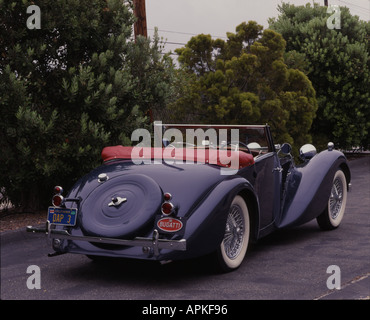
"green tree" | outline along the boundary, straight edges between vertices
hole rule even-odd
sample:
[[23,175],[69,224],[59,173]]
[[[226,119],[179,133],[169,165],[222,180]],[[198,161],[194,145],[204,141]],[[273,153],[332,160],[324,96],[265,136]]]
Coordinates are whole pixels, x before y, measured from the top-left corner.
[[77,0],[63,1],[41,0],[37,2],[41,12],[41,29],[28,29],[26,23],[28,16],[26,8],[34,2],[25,1],[0,0],[0,9],[0,188],[12,202],[23,210],[36,210],[47,205],[51,198],[50,191],[54,184],[59,184],[68,189],[77,179],[100,163],[100,152],[105,145],[130,144],[131,131],[139,127],[147,127],[149,123],[148,111],[157,112],[169,100],[173,69],[169,57],[161,55],[158,36],[151,41],[139,36],[136,42],[131,38],[134,19],[131,2],[119,0]]
[[[318,4],[302,6],[296,6],[288,4],[282,4],[279,8],[280,14],[278,18],[270,20],[270,28],[282,34],[287,43],[287,50],[290,55],[290,64],[296,66],[300,64],[307,74],[317,92],[318,106],[317,117],[313,122],[312,131],[316,143],[323,145],[330,141],[334,141],[337,146],[344,148],[354,146],[369,146],[370,142],[370,90],[370,75],[369,71],[370,61],[369,41],[368,36],[370,32],[370,22],[361,21],[358,17],[350,14],[348,8],[340,7],[340,16],[341,24],[340,29],[330,29],[327,25],[327,20],[333,13],[327,13],[327,8]],[[305,61],[305,66],[300,62]]]
[[212,39],[210,35],[199,35],[191,39],[184,48],[178,49],[179,61],[188,74],[183,96],[178,99],[174,106],[174,114],[177,119],[207,123],[245,124],[268,123],[272,126],[276,141],[294,143],[298,145],[309,142],[311,139],[308,133],[317,107],[314,90],[310,82],[303,72],[297,69],[289,68],[284,61],[285,47],[285,42],[281,35],[271,30],[265,30],[254,21],[237,25],[235,33],[227,33],[227,40]]

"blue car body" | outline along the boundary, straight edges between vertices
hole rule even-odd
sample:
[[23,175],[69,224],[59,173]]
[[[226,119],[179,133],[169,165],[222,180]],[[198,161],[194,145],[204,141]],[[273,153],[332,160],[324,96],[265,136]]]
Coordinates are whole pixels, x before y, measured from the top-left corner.
[[[238,194],[243,198],[249,210],[250,222],[250,239],[254,242],[278,229],[300,225],[316,218],[325,211],[332,192],[334,176],[339,169],[345,174],[347,189],[350,184],[350,171],[346,158],[342,153],[331,148],[306,157],[301,165],[295,165],[289,149],[285,155],[274,145],[269,126],[247,126],[251,138],[255,129],[265,141],[258,138],[257,145],[252,138],[241,145],[237,152],[247,154],[246,162],[235,170],[233,174],[220,174],[220,163],[205,161],[181,162],[150,159],[139,164],[127,155],[133,151],[120,146],[108,148],[104,151],[105,157],[103,164],[79,180],[63,199],[62,208],[78,210],[75,225],[60,225],[48,219],[46,230],[30,227],[28,231],[44,232],[53,239],[53,246],[56,253],[75,253],[96,256],[120,257],[166,261],[192,258],[209,254],[217,250],[224,239],[230,205]],[[184,125],[163,126],[167,128],[189,128]],[[168,214],[163,213],[163,203],[172,211]],[[237,147],[235,142],[229,142],[228,146],[235,151]]]

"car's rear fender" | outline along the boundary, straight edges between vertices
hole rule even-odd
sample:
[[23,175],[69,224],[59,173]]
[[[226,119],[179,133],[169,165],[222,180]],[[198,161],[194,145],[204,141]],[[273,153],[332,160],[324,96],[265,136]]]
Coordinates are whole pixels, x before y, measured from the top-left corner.
[[[251,208],[254,224],[258,226],[258,210],[257,199],[252,185],[246,179],[239,176],[234,176],[221,182],[211,190],[201,203],[191,212],[187,216],[185,232],[183,237],[187,242],[187,252],[172,252],[175,256],[180,255],[184,258],[185,254],[187,258],[205,255],[216,250],[222,241],[224,236],[227,216],[231,203],[235,196],[240,194],[245,198],[246,202],[251,204]],[[162,255],[166,255],[166,251],[162,251]]]

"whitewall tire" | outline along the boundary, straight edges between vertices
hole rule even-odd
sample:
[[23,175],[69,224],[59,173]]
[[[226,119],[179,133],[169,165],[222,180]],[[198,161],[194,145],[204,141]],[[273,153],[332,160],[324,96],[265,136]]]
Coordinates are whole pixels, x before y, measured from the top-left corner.
[[247,204],[241,196],[237,195],[233,200],[229,209],[225,228],[225,232],[223,240],[217,252],[217,254],[219,265],[222,271],[227,272],[237,269],[241,264],[246,254],[248,247],[250,235],[250,218]]
[[342,170],[338,170],[335,174],[332,185],[327,207],[317,218],[317,221],[321,229],[326,230],[331,230],[337,228],[340,224],[343,218],[345,210],[347,199],[347,184],[345,175]]

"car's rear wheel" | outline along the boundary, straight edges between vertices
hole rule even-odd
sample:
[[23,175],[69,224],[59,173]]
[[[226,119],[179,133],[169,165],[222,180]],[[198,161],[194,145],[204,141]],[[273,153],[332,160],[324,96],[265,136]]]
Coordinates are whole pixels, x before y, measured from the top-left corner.
[[327,206],[323,212],[317,217],[317,221],[321,229],[326,230],[333,230],[339,226],[343,218],[346,205],[347,197],[347,184],[345,175],[342,170],[338,170],[335,174]]
[[245,256],[248,247],[250,235],[250,218],[247,204],[241,196],[237,195],[232,202],[228,213],[223,241],[217,251],[217,255],[219,266],[221,271],[228,272],[237,269],[241,264]]

